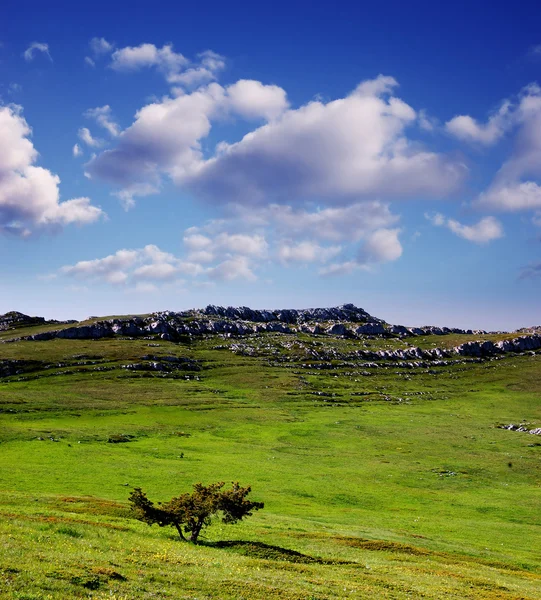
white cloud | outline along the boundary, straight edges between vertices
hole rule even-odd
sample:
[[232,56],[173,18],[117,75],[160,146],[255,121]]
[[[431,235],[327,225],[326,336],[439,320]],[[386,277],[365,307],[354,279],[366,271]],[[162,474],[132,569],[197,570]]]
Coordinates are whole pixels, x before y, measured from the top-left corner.
[[49,49],[49,45],[46,43],[37,42],[33,42],[25,51],[23,54],[24,59],[28,62],[33,61],[36,56],[36,53],[41,53],[46,55],[48,59],[52,62],[52,58]]
[[172,85],[178,85],[188,88],[194,88],[208,83],[215,80],[219,71],[223,70],[225,63],[224,57],[210,50],[198,54],[194,62],[183,55],[174,51],[171,44],[165,45],[161,48],[149,43],[144,43],[138,46],[121,48],[112,53],[110,67],[117,71],[137,71],[144,68],[157,68],[165,77],[167,82]]
[[219,71],[225,67],[225,58],[212,51],[208,50],[199,54],[197,62],[182,72],[179,72],[180,67],[173,69],[166,69],[166,79],[171,84],[181,85],[189,88],[193,88],[210,82],[215,80]]
[[188,59],[181,54],[174,52],[172,45],[165,45],[160,49],[153,44],[145,43],[135,47],[127,47],[116,50],[112,55],[110,67],[117,71],[135,71],[145,68],[155,67],[165,74],[167,80],[172,83],[180,83],[174,79],[191,63]]
[[324,267],[319,270],[319,274],[324,277],[340,276],[344,275],[348,275],[355,271],[359,269],[366,269],[366,266],[362,265],[355,260],[351,260],[346,262],[338,263],[334,263],[328,266]]
[[478,223],[471,226],[464,225],[455,220],[451,219],[447,220],[447,225],[450,230],[458,236],[470,241],[480,244],[484,244],[503,236],[503,228],[500,222],[493,217],[488,216],[481,219]]
[[297,209],[291,206],[273,204],[266,207],[255,207],[248,211],[242,206],[234,206],[231,210],[248,226],[273,226],[283,235],[298,238],[306,237],[335,242],[358,241],[374,230],[395,225],[399,217],[391,213],[388,205],[377,201],[367,201],[365,202],[356,202],[348,206],[327,208],[310,211],[303,209]]
[[34,166],[38,154],[30,139],[31,130],[23,116],[21,106],[0,106],[0,231],[12,233],[24,237],[35,231],[60,227],[71,223],[86,224],[94,222],[104,215],[101,209],[91,205],[89,198],[78,198],[62,202],[59,201],[59,188],[60,178],[45,168]]
[[319,262],[324,263],[336,257],[341,251],[341,246],[324,247],[312,241],[303,241],[296,244],[292,244],[285,242],[279,245],[278,254],[279,260],[285,263],[297,262],[302,263],[308,263]]
[[119,135],[116,147],[101,154],[87,164],[87,171],[90,176],[100,178],[121,186],[127,194],[138,195],[155,192],[159,188],[161,172],[165,172],[172,178],[180,177],[196,163],[201,160],[200,140],[208,135],[211,127],[210,118],[223,100],[224,92],[222,87],[215,83],[189,94],[171,98],[147,105],[137,112],[135,122]]
[[222,233],[214,240],[213,249],[218,252],[226,252],[261,258],[265,256],[268,248],[268,244],[263,236],[256,234],[252,235],[244,234],[234,234]]
[[83,127],[78,130],[78,136],[80,140],[90,147],[96,148],[102,146],[104,141],[93,137],[89,129],[85,127]]
[[486,192],[481,193],[474,203],[477,208],[512,212],[526,210],[537,209],[541,207],[541,188],[539,181],[541,174],[541,88],[536,84],[530,84],[521,91],[518,103],[514,106],[512,120],[517,129],[512,153],[499,170]]
[[[188,230],[187,233],[189,234],[184,236],[183,241],[190,251],[196,252],[212,248],[212,240],[208,237],[198,233],[193,233]],[[191,228],[192,230],[197,228]]]
[[[138,111],[134,124],[119,135],[117,147],[103,152],[87,165],[88,174],[122,186],[127,194],[136,195],[135,187],[146,183],[146,191],[159,189],[162,176],[166,175],[179,185],[219,203],[239,202],[252,205],[267,202],[301,203],[314,197],[344,205],[375,195],[400,197],[445,195],[459,185],[467,171],[462,163],[421,148],[406,137],[405,129],[415,124],[416,112],[397,97],[384,97],[396,84],[392,78],[379,76],[376,80],[364,82],[349,96],[325,104],[317,100],[297,109],[284,110],[288,103],[282,88],[244,80],[225,88],[216,83],[150,104]],[[200,146],[211,130],[212,122],[233,110],[245,118],[259,117],[273,120],[251,132],[235,144],[219,143],[214,157],[206,160]]]
[[405,130],[416,118],[415,111],[398,98],[375,95],[387,93],[395,82],[390,78],[380,77],[373,81],[364,82],[350,96],[324,104],[316,100],[296,110],[288,110],[278,119],[251,132],[235,144],[221,144],[219,153],[214,157],[197,163],[177,174],[176,181],[207,197],[221,202],[236,201],[253,204],[272,201],[301,200],[316,197],[344,203],[375,194],[407,197],[420,195],[439,196],[447,194],[459,184],[466,172],[465,166],[438,154],[420,149],[405,137]]
[[398,259],[402,254],[403,250],[400,242],[398,236],[400,229],[378,229],[369,235],[361,250],[360,257],[360,262],[369,264],[372,263],[379,263],[390,262]]
[[93,37],[89,44],[91,50],[94,56],[97,57],[111,53],[114,47],[114,45],[103,38]]
[[445,225],[446,221],[446,218],[441,213],[437,213],[433,215],[428,214],[430,213],[425,213],[425,218],[431,222],[434,226],[441,226]]
[[74,157],[78,157],[82,155],[83,153],[83,152],[80,146],[76,143],[74,145],[72,149],[72,153]]
[[271,120],[281,115],[289,106],[286,93],[283,89],[275,85],[265,85],[258,81],[252,80],[239,80],[235,84],[231,85],[226,88],[231,109],[238,114],[247,119],[256,119],[263,118]]
[[355,271],[360,270],[371,271],[373,266],[380,264],[394,261],[400,258],[403,252],[402,246],[398,237],[401,229],[390,229],[382,228],[374,231],[367,236],[365,241],[358,253],[356,258],[344,262],[331,264],[319,270],[321,276],[337,276],[348,275]]
[[476,201],[476,205],[481,208],[486,208],[508,212],[513,212],[541,208],[541,186],[533,181],[520,182],[511,182],[500,185],[494,185],[485,192],[481,193]]
[[97,65],[96,64],[94,60],[90,57],[86,56],[84,60],[86,64],[93,68]]
[[438,126],[438,122],[435,118],[430,116],[425,109],[421,109],[418,113],[418,120],[420,128],[425,131],[430,132],[434,131]]
[[505,101],[497,111],[490,116],[486,124],[479,124],[476,120],[469,116],[464,115],[456,116],[445,124],[446,130],[457,138],[467,141],[480,143],[488,146],[493,144],[499,140],[513,124],[513,108],[510,101]]
[[239,279],[244,279],[250,281],[255,281],[257,278],[251,269],[248,258],[244,256],[237,256],[226,260],[207,271],[208,276],[212,279],[224,281],[231,281]]
[[268,251],[268,244],[264,236],[259,234],[254,234],[232,233],[223,232],[213,237],[205,236],[198,232],[197,228],[190,228],[186,233],[183,239],[184,244],[189,252],[188,256],[188,260],[197,263],[208,263],[228,257],[229,258],[242,256],[254,258],[266,258]]
[[501,223],[495,218],[491,216],[484,217],[477,223],[473,225],[465,225],[454,219],[447,218],[438,213],[432,216],[425,213],[425,217],[435,226],[442,226],[447,228],[456,235],[474,243],[481,244],[485,244],[493,240],[503,237],[504,233]]
[[199,265],[179,258],[170,253],[163,251],[155,245],[149,245],[138,249],[123,249],[101,259],[97,259],[80,261],[73,265],[68,265],[61,268],[60,273],[64,275],[87,280],[94,280],[116,285],[123,285],[132,282],[143,285],[144,282],[159,282],[178,281],[181,274],[196,276],[203,272],[203,268]]
[[163,280],[169,280],[175,277],[179,271],[178,267],[170,263],[163,262],[161,263],[155,263],[141,266],[134,271],[134,277],[140,279]]
[[127,250],[123,249],[118,251],[114,254],[101,259],[97,259],[85,261],[80,261],[72,266],[66,266],[61,269],[64,274],[84,277],[89,276],[106,276],[112,273],[118,272],[133,266],[138,260],[140,251],[134,250]]
[[120,126],[112,119],[112,111],[109,105],[86,110],[84,114],[85,117],[93,119],[113,137],[119,136],[120,130]]

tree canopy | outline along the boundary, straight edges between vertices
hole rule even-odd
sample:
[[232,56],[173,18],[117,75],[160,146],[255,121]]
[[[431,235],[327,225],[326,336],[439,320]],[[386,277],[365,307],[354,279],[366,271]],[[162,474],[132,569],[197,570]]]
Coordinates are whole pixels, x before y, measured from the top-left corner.
[[218,482],[206,486],[201,483],[193,484],[193,493],[185,493],[173,498],[167,502],[155,505],[139,487],[134,488],[129,497],[136,518],[151,525],[156,524],[161,527],[166,526],[175,527],[181,540],[190,541],[196,544],[202,529],[210,524],[213,517],[219,516],[223,523],[231,524],[239,521],[248,516],[252,515],[254,510],[259,510],[265,506],[262,502],[253,501],[246,499],[251,491],[251,486],[241,487],[238,482],[233,482],[231,488],[224,490],[224,482]]

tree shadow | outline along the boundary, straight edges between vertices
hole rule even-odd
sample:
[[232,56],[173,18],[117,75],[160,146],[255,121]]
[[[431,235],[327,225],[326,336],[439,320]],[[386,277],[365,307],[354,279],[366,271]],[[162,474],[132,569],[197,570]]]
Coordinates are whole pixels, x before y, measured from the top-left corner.
[[313,557],[290,549],[255,541],[233,540],[228,541],[206,542],[200,542],[200,545],[216,548],[226,549],[251,558],[256,558],[268,560],[281,561],[300,564],[306,564],[345,565],[358,564],[349,561],[330,559],[324,559],[317,557]]

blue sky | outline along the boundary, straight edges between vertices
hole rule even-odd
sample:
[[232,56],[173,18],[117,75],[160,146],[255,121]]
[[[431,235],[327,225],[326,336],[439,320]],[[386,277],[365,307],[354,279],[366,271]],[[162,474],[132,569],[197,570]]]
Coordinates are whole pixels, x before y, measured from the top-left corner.
[[514,2],[512,10],[483,1],[443,6],[433,2],[341,3],[339,8],[294,1],[257,6],[244,2],[182,6],[165,2],[150,6],[123,2],[76,5],[72,2],[18,3],[7,1],[0,26],[0,252],[3,276],[0,282],[0,312],[15,310],[57,318],[183,309],[212,303],[271,308],[321,306],[352,302],[391,322],[509,329],[541,323],[538,297],[541,285],[541,39],[537,26],[540,10],[534,3]]

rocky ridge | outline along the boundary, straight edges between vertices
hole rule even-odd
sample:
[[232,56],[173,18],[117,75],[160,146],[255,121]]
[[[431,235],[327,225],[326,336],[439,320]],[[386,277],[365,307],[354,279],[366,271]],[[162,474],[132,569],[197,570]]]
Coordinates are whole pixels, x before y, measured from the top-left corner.
[[[71,326],[12,339],[7,341],[27,340],[32,341],[42,341],[56,338],[65,339],[99,339],[116,336],[160,338],[169,341],[180,341],[183,337],[219,334],[227,336],[246,336],[264,333],[292,334],[301,332],[316,335],[344,336],[350,338],[362,338],[367,336],[404,338],[426,335],[473,334],[485,334],[485,331],[431,326],[419,327],[406,327],[402,325],[391,325],[352,304],[346,304],[337,307],[327,308],[271,310],[256,310],[245,307],[224,307],[209,305],[204,309],[179,312],[157,312],[149,315],[99,320],[88,324],[76,323]],[[538,328],[532,328],[531,333],[514,338],[498,341],[470,341],[450,349],[435,348],[425,349],[414,347],[393,350],[369,351],[359,350],[357,358],[366,360],[407,361],[424,360],[435,361],[455,356],[480,358],[541,349],[541,335]],[[16,328],[20,325],[54,323],[38,317],[28,317],[19,313],[10,313],[0,317],[0,326]],[[74,322],[62,322],[69,325]]]
[[42,317],[32,317],[17,311],[11,311],[3,315],[0,315],[0,331],[5,331],[19,328],[39,325],[56,324],[68,324],[75,323],[78,321],[65,321],[47,320]]
[[[400,325],[390,325],[352,304],[346,304],[338,307],[329,308],[270,310],[256,310],[245,307],[222,307],[210,305],[202,310],[193,310],[181,312],[157,312],[145,317],[137,316],[96,321],[89,324],[75,324],[70,327],[24,336],[19,339],[39,341],[56,338],[77,339],[97,339],[118,335],[133,337],[159,335],[164,339],[172,341],[183,335],[228,334],[241,336],[267,332],[290,334],[300,332],[319,335],[335,335],[351,337],[364,336],[378,336],[403,337],[425,335],[444,335],[454,333],[485,333],[481,331],[464,330],[455,328],[429,326],[421,327],[407,327]],[[38,324],[55,323],[39,318],[24,317],[28,319],[39,319]],[[74,322],[63,322],[69,324]]]

